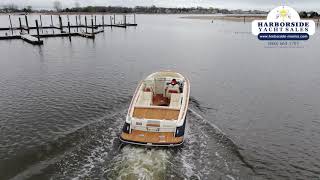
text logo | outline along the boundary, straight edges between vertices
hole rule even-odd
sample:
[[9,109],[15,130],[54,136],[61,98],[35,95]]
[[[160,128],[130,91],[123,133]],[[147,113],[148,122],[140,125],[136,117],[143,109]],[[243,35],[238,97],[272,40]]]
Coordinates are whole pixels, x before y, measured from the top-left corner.
[[310,36],[315,33],[315,22],[312,20],[301,20],[299,15],[297,11],[290,7],[286,6],[281,6],[272,10],[268,15],[266,20],[254,20],[252,23],[252,33],[257,36],[261,40],[308,40]]

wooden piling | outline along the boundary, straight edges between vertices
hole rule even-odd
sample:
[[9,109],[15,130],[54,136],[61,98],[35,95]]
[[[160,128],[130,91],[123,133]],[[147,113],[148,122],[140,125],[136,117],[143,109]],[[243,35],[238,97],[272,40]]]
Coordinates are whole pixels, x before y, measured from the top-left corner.
[[63,29],[62,20],[61,16],[59,14],[59,21],[60,29],[61,33],[63,33]]
[[43,25],[42,20],[42,16],[40,15],[39,14],[40,18],[40,25],[42,33],[43,35],[43,27],[42,29]]
[[35,20],[36,25],[37,33],[38,42],[40,42],[40,36],[39,31],[38,20]]
[[126,15],[124,15],[124,24],[126,27]]
[[20,31],[22,34],[22,25],[21,18],[19,16],[19,21]]
[[77,31],[78,33],[78,16],[74,16],[76,17],[76,21]]
[[115,13],[113,18],[114,22],[113,24],[115,25],[116,23]]
[[26,16],[25,14],[25,19],[28,35],[30,32],[28,22],[27,14]]
[[91,19],[92,30],[92,34],[94,37],[94,26],[93,19]]
[[85,15],[85,29],[86,33],[88,33],[87,30],[87,17]]
[[104,30],[104,15],[102,15],[102,26]]
[[136,14],[134,14],[134,24],[136,24]]
[[81,15],[79,15],[79,25],[81,25]]
[[53,23],[53,18],[51,14],[51,26],[53,27],[54,26]]
[[11,15],[9,15],[10,28],[12,33],[13,36],[13,27],[12,26]]
[[71,41],[71,33],[70,26],[70,22],[68,20],[68,27],[69,37],[69,41]]
[[111,26],[110,26],[112,30],[112,17],[111,15],[110,18],[110,24]]

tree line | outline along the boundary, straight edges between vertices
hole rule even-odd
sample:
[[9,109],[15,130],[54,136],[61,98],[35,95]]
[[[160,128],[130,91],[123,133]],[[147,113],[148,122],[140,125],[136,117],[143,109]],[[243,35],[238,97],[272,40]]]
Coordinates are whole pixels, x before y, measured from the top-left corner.
[[[83,12],[92,13],[96,12],[105,13],[135,13],[158,14],[266,14],[269,12],[257,10],[248,10],[246,11],[238,9],[239,10],[232,10],[216,8],[191,7],[185,8],[180,8],[178,7],[174,8],[170,8],[151,6],[122,7],[120,6],[92,6],[80,7],[80,3],[76,2],[73,8],[62,8],[62,4],[59,0],[53,1],[53,10],[36,10],[32,9],[32,6],[28,6],[23,8],[18,8],[18,6],[14,4],[5,5],[0,8],[0,12],[8,13],[17,12],[31,13],[34,12]],[[307,12],[303,11],[299,13],[301,18],[313,18],[320,17],[318,13],[314,11]]]

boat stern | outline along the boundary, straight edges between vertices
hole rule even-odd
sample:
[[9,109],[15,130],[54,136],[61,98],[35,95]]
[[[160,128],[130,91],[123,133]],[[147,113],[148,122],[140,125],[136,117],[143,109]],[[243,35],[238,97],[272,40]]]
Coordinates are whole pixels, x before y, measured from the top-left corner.
[[155,146],[178,146],[183,144],[184,140],[184,136],[176,137],[175,138],[175,134],[172,132],[151,132],[136,130],[132,130],[132,132],[130,133],[122,132],[120,136],[120,140],[125,143],[132,144],[140,145]]

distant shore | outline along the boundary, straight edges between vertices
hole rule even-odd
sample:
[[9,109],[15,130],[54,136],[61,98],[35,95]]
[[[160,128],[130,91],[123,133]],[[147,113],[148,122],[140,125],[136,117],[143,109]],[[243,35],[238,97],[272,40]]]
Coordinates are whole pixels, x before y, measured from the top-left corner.
[[[256,20],[262,20],[267,18],[267,16],[265,15],[258,16],[252,15],[224,15],[208,16],[198,15],[200,16],[194,15],[196,16],[184,16],[179,18],[190,19],[207,20],[223,20],[239,22],[248,21],[250,22]],[[313,20],[317,23],[319,20],[319,18],[310,18],[307,20]]]

